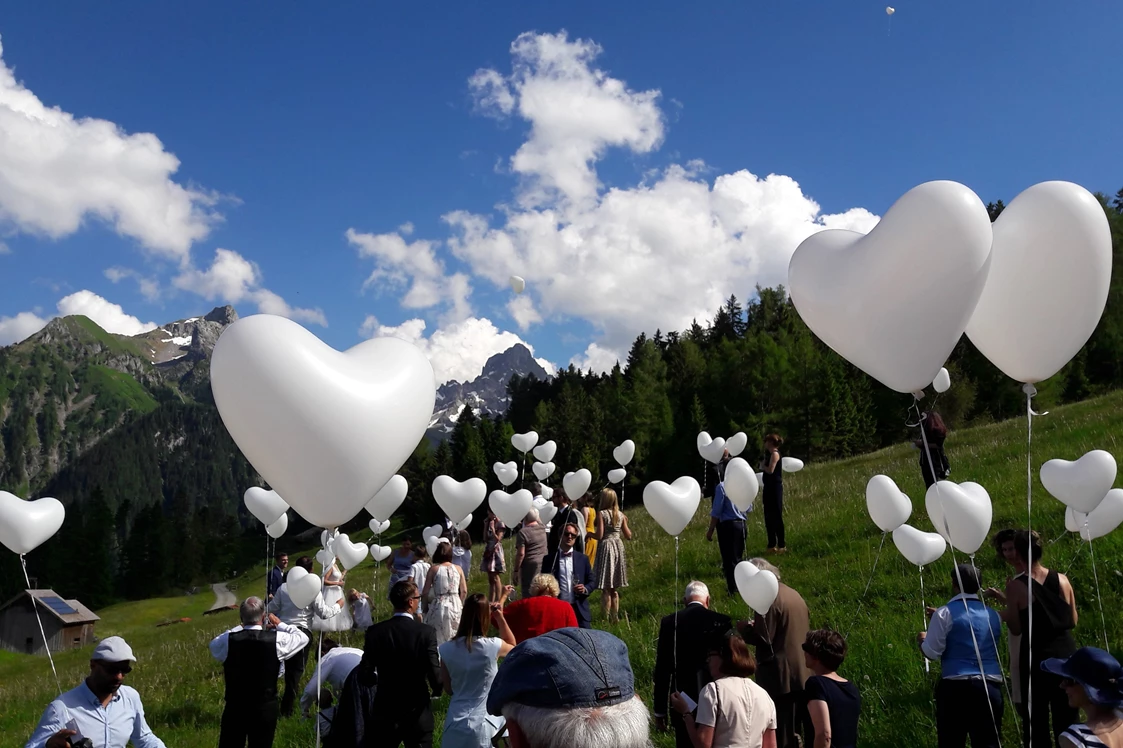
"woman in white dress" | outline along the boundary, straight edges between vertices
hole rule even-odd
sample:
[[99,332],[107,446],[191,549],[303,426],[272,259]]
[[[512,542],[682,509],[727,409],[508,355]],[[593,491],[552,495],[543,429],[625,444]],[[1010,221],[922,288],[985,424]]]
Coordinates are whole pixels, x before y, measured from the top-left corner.
[[452,562],[452,545],[446,542],[438,543],[437,548],[433,555],[433,565],[428,572],[422,594],[423,599],[427,598],[431,600],[424,621],[435,629],[438,645],[450,641],[454,636],[459,626],[464,600],[467,595],[467,584],[462,570]]
[[[490,748],[492,739],[503,725],[503,718],[489,715],[486,708],[486,700],[498,666],[498,659],[507,655],[516,644],[515,638],[505,619],[501,604],[490,605],[483,594],[476,593],[467,599],[455,638],[439,646],[441,662],[441,678],[446,692],[451,694],[441,742],[441,748]],[[499,637],[487,637],[491,622],[498,629]]]
[[[346,573],[340,570],[334,558],[332,562],[324,572],[322,593],[325,605],[335,605],[345,597],[344,584]],[[313,615],[312,630],[317,631],[332,632],[347,631],[353,628],[354,623],[349,606],[343,605],[337,614],[331,618],[325,619]]]

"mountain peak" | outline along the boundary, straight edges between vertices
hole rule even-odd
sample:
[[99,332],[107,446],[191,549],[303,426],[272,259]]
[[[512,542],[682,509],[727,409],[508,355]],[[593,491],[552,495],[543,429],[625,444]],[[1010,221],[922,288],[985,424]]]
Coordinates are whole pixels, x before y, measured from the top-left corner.
[[483,368],[481,378],[490,378],[506,376],[506,380],[511,379],[511,374],[517,373],[524,377],[533,374],[544,381],[547,377],[547,373],[543,368],[534,358],[530,350],[524,344],[519,343],[500,353],[495,354],[488,359]]

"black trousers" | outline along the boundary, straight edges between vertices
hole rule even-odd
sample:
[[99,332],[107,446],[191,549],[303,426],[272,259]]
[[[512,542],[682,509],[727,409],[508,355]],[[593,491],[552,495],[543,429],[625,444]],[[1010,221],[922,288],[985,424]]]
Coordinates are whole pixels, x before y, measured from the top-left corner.
[[[1058,744],[1059,734],[1073,724],[1079,722],[1079,711],[1068,704],[1066,692],[1060,688],[1061,677],[1034,667],[1033,672],[1033,684],[1032,701],[1033,707],[1032,730],[1032,748],[1052,748]],[[1022,744],[1029,747],[1029,727],[1030,723],[1027,706],[1029,694],[1029,679],[1026,668],[1021,673],[1021,687],[1022,703],[1017,705],[1023,728]]]
[[401,711],[391,714],[373,713],[371,721],[376,727],[366,730],[363,748],[397,748],[400,744],[407,748],[432,748],[432,738],[434,723],[431,707],[427,704],[423,710]]
[[313,638],[312,633],[307,629],[300,627],[298,628],[308,636],[309,643],[290,658],[284,662],[285,672],[284,676],[285,686],[280,708],[281,715],[287,717],[293,714],[295,704],[300,694],[300,681],[302,680]]
[[786,548],[783,514],[783,505],[782,492],[774,495],[765,494],[762,502],[764,514],[764,518],[768,539],[768,548]]
[[278,703],[274,700],[263,705],[250,705],[227,702],[222,715],[218,748],[272,748],[279,712]]
[[997,748],[1000,744],[1004,702],[1000,684],[979,679],[957,680],[941,679],[936,688],[936,715],[938,748],[964,748],[969,736],[972,748]]
[[743,560],[745,545],[745,522],[740,520],[726,520],[718,523],[717,533],[723,572],[726,581],[729,594],[736,595],[738,591],[735,580],[734,572],[736,565]]
[[776,731],[776,742],[777,748],[800,748],[800,738],[807,744],[806,735],[815,735],[810,727],[810,720],[803,691],[774,695],[773,699],[776,709],[777,726]]
[[670,721],[675,733],[675,742],[676,748],[693,748],[693,743],[690,738],[689,733],[687,732],[684,719],[674,710],[670,710]]

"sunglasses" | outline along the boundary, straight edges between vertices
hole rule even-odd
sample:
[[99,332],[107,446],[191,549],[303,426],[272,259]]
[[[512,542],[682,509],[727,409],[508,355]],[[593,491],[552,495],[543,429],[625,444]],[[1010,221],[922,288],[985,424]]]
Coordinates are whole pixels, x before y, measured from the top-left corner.
[[132,669],[130,665],[126,664],[114,664],[102,662],[99,666],[108,673],[115,675],[119,674],[126,675],[130,673]]
[[570,539],[575,539],[579,536],[577,534],[569,532],[563,534],[563,538]]

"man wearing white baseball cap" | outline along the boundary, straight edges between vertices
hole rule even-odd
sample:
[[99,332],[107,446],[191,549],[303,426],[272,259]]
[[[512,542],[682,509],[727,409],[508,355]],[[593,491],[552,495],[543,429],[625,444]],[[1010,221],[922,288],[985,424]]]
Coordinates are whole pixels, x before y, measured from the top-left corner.
[[137,660],[131,649],[122,637],[112,636],[100,642],[91,656],[89,676],[77,687],[63,694],[49,704],[25,748],[69,748],[73,746],[86,746],[90,748],[125,748],[130,741],[135,748],[165,748],[164,743],[154,735],[145,720],[142,703],[136,690],[123,684],[124,677],[131,671],[131,664]]

